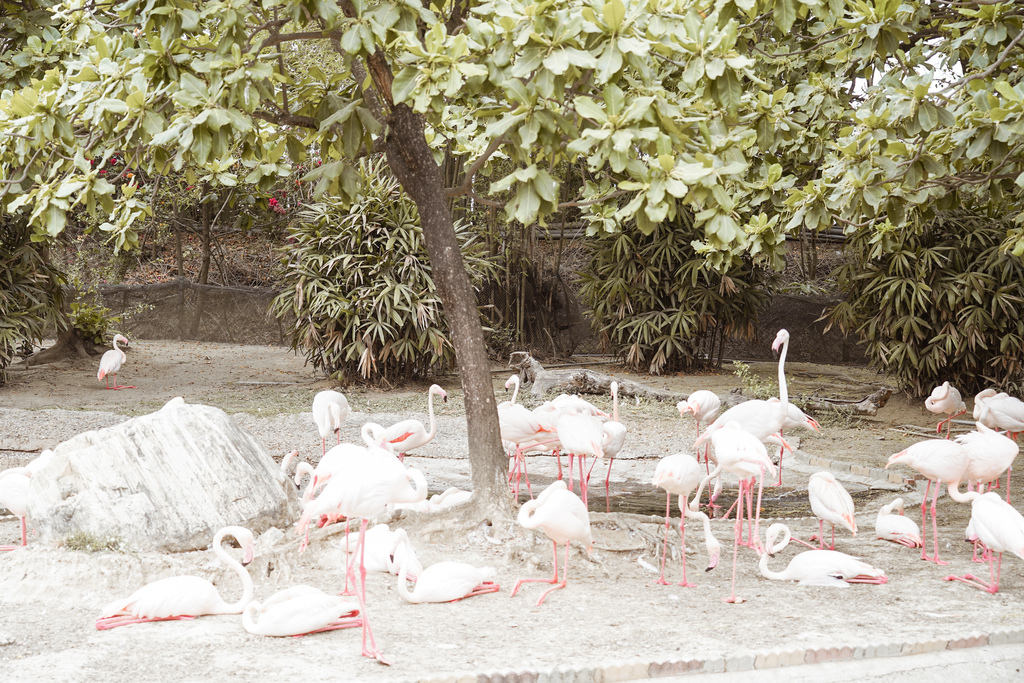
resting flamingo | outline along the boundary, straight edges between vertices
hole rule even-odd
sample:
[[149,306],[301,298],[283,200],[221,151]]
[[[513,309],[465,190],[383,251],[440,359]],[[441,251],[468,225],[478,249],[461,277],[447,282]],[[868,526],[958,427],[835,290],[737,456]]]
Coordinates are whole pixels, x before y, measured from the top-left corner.
[[[499,586],[492,581],[497,572],[491,567],[476,567],[465,562],[444,561],[433,564],[420,572],[413,590],[409,590],[407,583],[408,553],[399,568],[398,579],[398,591],[400,596],[409,603],[437,603],[458,601],[466,598],[499,591]],[[404,529],[398,529],[395,533],[393,552],[397,552],[398,548],[410,542]]]
[[959,502],[968,502],[958,490],[959,483],[964,481],[969,463],[969,457],[966,450],[955,441],[943,439],[930,439],[919,442],[900,452],[892,455],[887,462],[886,469],[895,464],[902,464],[915,469],[927,478],[928,482],[921,506],[922,520],[922,531],[926,530],[925,519],[929,489],[934,483],[935,489],[931,505],[931,510],[934,544],[934,557],[929,558],[926,553],[926,547],[923,543],[921,559],[932,561],[940,565],[949,564],[939,559],[936,514],[936,504],[942,483],[947,483],[950,497]]
[[410,542],[395,546],[401,529],[391,530],[388,524],[376,524],[367,530],[363,538],[363,547],[358,546],[358,535],[354,532],[346,534],[343,540],[337,544],[344,554],[351,555],[360,552],[367,572],[383,572],[397,576],[404,561],[407,565],[407,572],[410,579],[416,580],[423,568]]
[[[780,351],[778,367],[778,378],[780,395],[779,401],[751,400],[734,406],[718,417],[693,444],[695,449],[709,441],[714,433],[730,423],[735,423],[761,441],[767,440],[774,435],[781,439],[780,433],[789,415],[788,389],[784,369],[790,338],[788,330],[780,329],[772,345],[772,351]],[[778,478],[781,485],[782,451],[780,449]]]
[[[725,601],[731,603],[743,602],[735,594],[735,579],[738,550],[742,533],[742,510],[745,497],[748,510],[748,543],[755,545],[760,543],[759,524],[764,475],[767,471],[772,478],[776,475],[775,468],[761,440],[743,429],[736,423],[731,422],[712,432],[711,438],[718,464],[701,482],[690,506],[693,511],[697,509],[702,491],[709,481],[725,470],[739,477],[739,491],[736,503],[736,520],[734,530],[734,555],[731,594]],[[754,530],[750,530],[753,479],[756,475],[759,479],[758,496]]]
[[[118,346],[118,341],[128,344],[129,340],[120,334],[115,334],[112,343],[113,348],[105,352],[101,357],[99,368],[97,375],[97,380],[105,380],[106,389],[138,388],[134,386],[117,384],[116,376],[123,364],[127,359],[126,354]],[[114,379],[115,385],[110,387],[109,382],[111,377]]]
[[[27,546],[27,511],[30,498],[29,494],[31,471],[29,467],[15,467],[0,472],[0,508],[5,508],[21,519],[21,547]],[[13,551],[20,546],[0,546],[0,551]]]
[[945,438],[950,438],[950,431],[952,419],[966,412],[967,408],[958,390],[945,381],[941,385],[934,388],[925,402],[925,406],[930,412],[941,415],[946,414],[947,418],[939,422],[936,429],[937,434],[941,433],[941,427],[945,423],[947,427]]
[[[765,546],[766,552],[760,556],[759,568],[763,577],[774,580],[796,581],[803,585],[847,587],[852,583],[886,584],[887,578],[884,571],[854,557],[838,551],[817,549],[802,552],[793,557],[785,570],[778,572],[768,569],[768,560],[787,546],[791,538],[790,530],[785,524],[777,523],[770,526],[766,533]],[[784,537],[779,543],[775,543],[776,539],[781,533]]]
[[857,529],[854,508],[854,503],[848,491],[836,479],[830,472],[817,472],[810,476],[808,483],[808,495],[812,511],[819,521],[819,531],[818,536],[820,543],[819,548],[824,549],[823,523],[827,520],[832,526],[832,541],[829,550],[835,550],[835,525],[839,524],[847,528],[855,537]]
[[297,525],[297,534],[304,535],[312,519],[325,515],[361,519],[359,542],[360,586],[358,594],[360,612],[363,618],[362,655],[375,658],[383,663],[387,663],[375,642],[366,612],[366,575],[364,539],[369,520],[385,511],[388,504],[399,503],[415,503],[426,499],[427,485],[423,474],[414,469],[406,469],[396,456],[384,449],[374,448],[369,451],[368,457],[346,460],[342,469],[333,476],[319,496],[306,504],[303,514]]
[[472,498],[472,491],[463,490],[456,487],[450,487],[440,494],[436,494],[429,499],[429,511],[435,511],[466,503]]
[[343,422],[349,415],[351,411],[349,404],[344,394],[331,390],[325,390],[317,393],[314,397],[312,408],[313,418],[322,439],[323,454],[326,454],[326,438],[333,433],[337,438],[336,443],[340,443],[340,432]]
[[386,446],[398,455],[399,460],[404,460],[404,456],[409,452],[425,445],[433,439],[436,433],[436,428],[433,401],[434,394],[440,396],[444,402],[447,402],[447,392],[437,384],[432,384],[428,391],[429,430],[425,427],[421,421],[414,419],[403,420],[384,429],[381,435],[381,440],[386,443]]
[[253,600],[245,608],[242,614],[243,626],[247,632],[257,635],[277,637],[298,636],[360,626],[358,604],[347,598],[326,593],[319,589],[304,585],[299,585],[278,592],[262,603]]
[[[975,422],[982,421],[988,427],[992,429],[997,429],[993,420],[987,414],[985,410],[985,403],[991,398],[998,396],[1003,397],[1008,396],[1008,394],[1000,393],[994,388],[988,388],[975,395],[972,414]],[[982,420],[983,413],[986,413],[986,419]]]
[[875,526],[876,538],[895,542],[910,548],[923,547],[923,543],[920,528],[914,521],[904,516],[904,502],[902,498],[897,498],[889,504],[881,507],[877,513]]
[[691,510],[687,503],[687,497],[699,484],[701,478],[698,461],[687,453],[677,453],[661,459],[656,468],[651,484],[666,490],[665,536],[660,578],[656,583],[663,585],[668,585],[664,578],[670,520],[671,495],[677,495],[681,512],[680,525],[681,541],[680,546],[683,571],[682,581],[678,585],[688,587],[695,586],[686,580],[685,518],[699,518],[704,525],[705,545],[710,559],[706,571],[714,570],[719,560],[721,546],[713,534],[708,516],[702,512]]
[[[989,492],[982,495],[975,492],[967,492],[966,497],[971,500],[972,507],[971,526],[978,539],[988,550],[990,577],[988,582],[969,574],[962,576],[946,576],[945,580],[960,581],[987,591],[992,594],[998,592],[1002,556],[1003,552],[1011,552],[1024,560],[1024,516],[994,492]],[[993,567],[993,553],[999,554],[995,569]]]
[[[619,420],[618,395],[618,382],[612,381],[610,387],[611,394],[613,399],[613,414],[612,419],[602,425],[604,436],[602,442],[602,452],[608,459],[608,468],[606,476],[606,512],[610,512],[610,475],[613,461],[624,444],[627,431],[625,427]],[[589,472],[587,482],[589,485]]]
[[[554,480],[537,498],[526,503],[520,509],[517,518],[518,524],[528,529],[541,529],[553,543],[553,556],[554,574],[551,579],[529,578],[518,579],[511,594],[513,598],[522,585],[529,582],[542,582],[556,584],[551,588],[542,593],[535,606],[540,606],[548,594],[567,585],[570,542],[574,540],[584,544],[588,554],[592,551],[593,544],[591,534],[589,514],[586,507],[578,496],[567,488],[566,483],[562,480]],[[558,581],[557,549],[560,543],[565,543],[565,559],[562,580]]]
[[988,428],[983,423],[977,422],[976,430],[957,437],[956,442],[963,446],[970,458],[965,478],[968,483],[968,492],[975,483],[979,493],[984,493],[983,486],[999,479],[1003,472],[1007,472],[1006,501],[1010,503],[1010,477],[1013,463],[1019,452],[1019,447],[1015,441],[993,429]]
[[[218,531],[213,539],[213,552],[223,563],[238,574],[243,586],[243,595],[239,601],[231,604],[224,601],[215,586],[208,580],[193,576],[179,576],[157,580],[144,586],[126,598],[111,602],[102,611],[96,622],[96,629],[104,630],[130,624],[153,621],[188,619],[204,615],[229,614],[240,614],[253,597],[253,582],[244,565],[252,561],[254,554],[254,542],[252,533],[249,529],[238,526],[228,526]],[[244,559],[240,562],[227,554],[221,544],[226,535],[233,538],[243,547]]]
[[[676,407],[682,417],[689,413],[695,419],[698,439],[700,436],[700,426],[702,422],[708,423],[714,420],[721,407],[721,400],[714,392],[706,390],[698,390],[690,394],[685,401],[678,402]],[[706,472],[710,472],[709,455],[710,444],[705,443],[704,454]]]

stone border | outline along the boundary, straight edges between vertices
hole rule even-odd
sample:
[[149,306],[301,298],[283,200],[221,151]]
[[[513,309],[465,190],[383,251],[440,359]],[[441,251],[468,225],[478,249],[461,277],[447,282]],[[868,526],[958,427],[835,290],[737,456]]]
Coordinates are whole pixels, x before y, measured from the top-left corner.
[[852,464],[847,462],[810,455],[798,449],[790,456],[805,465],[820,467],[838,473],[869,478],[894,484],[902,485],[923,495],[928,481],[919,475],[903,476],[901,473],[884,469]]
[[1024,643],[1024,629],[1008,629],[989,632],[973,632],[965,636],[900,642],[860,641],[840,646],[813,648],[777,648],[736,653],[730,655],[701,658],[656,660],[626,660],[590,667],[557,666],[533,670],[502,669],[477,673],[460,673],[412,680],[418,683],[611,683],[695,674],[749,671],[819,663],[915,655],[938,651],[988,646]]

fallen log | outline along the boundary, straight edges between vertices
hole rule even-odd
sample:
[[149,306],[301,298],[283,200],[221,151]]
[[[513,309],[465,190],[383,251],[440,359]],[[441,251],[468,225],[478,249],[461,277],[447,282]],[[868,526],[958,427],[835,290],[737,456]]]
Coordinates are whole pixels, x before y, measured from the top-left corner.
[[686,399],[686,395],[657,389],[631,380],[620,379],[608,374],[585,369],[547,370],[527,352],[513,352],[508,366],[517,368],[525,374],[527,381],[531,382],[531,396],[541,397],[553,392],[559,392],[573,394],[609,394],[611,381],[617,381],[619,385],[618,391],[620,396],[646,398],[660,401],[677,402]]
[[892,393],[892,388],[883,387],[868,396],[858,401],[853,401],[815,397],[811,396],[801,400],[805,410],[812,413],[829,412],[847,413],[853,415],[875,416],[880,408],[884,407]]

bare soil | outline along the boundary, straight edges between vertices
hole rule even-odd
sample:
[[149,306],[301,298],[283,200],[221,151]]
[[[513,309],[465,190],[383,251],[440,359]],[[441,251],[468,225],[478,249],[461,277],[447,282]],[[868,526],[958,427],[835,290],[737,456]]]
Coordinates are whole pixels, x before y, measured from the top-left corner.
[[[132,552],[89,552],[34,546],[0,554],[0,680],[220,680],[230,678],[391,681],[500,670],[533,671],[555,666],[593,667],[624,660],[653,662],[676,658],[717,656],[775,648],[839,647],[856,643],[905,642],[1024,627],[1024,563],[1007,555],[996,596],[942,578],[950,574],[986,573],[985,566],[971,563],[971,546],[962,541],[970,509],[942,497],[938,505],[940,551],[949,567],[919,560],[920,551],[873,539],[874,518],[879,506],[902,494],[912,518],[919,520],[920,495],[882,481],[847,483],[857,496],[859,534],[837,531],[837,548],[885,569],[889,583],[838,589],[769,581],[759,575],[755,551],[739,548],[735,590],[745,603],[726,604],[732,567],[732,522],[714,520],[712,529],[725,547],[719,567],[709,572],[700,526],[688,525],[687,577],[697,587],[657,586],[648,565],[658,565],[665,497],[648,485],[659,457],[687,448],[696,434],[693,421],[680,419],[672,404],[629,401],[621,405],[622,422],[630,429],[626,447],[612,466],[612,508],[631,512],[594,513],[595,551],[572,549],[568,587],[534,606],[544,584],[527,584],[517,596],[509,597],[516,578],[551,576],[551,547],[545,536],[522,532],[512,520],[465,534],[422,534],[426,516],[403,512],[387,521],[408,530],[424,565],[451,558],[496,568],[502,591],[451,604],[411,606],[398,597],[395,576],[372,573],[368,578],[368,618],[391,667],[362,657],[357,629],[281,640],[249,635],[236,615],[137,625],[99,632],[92,623],[104,604],[158,578],[190,572],[213,579],[230,602],[240,594],[237,577],[222,570],[210,551],[172,555]],[[284,348],[147,341],[133,344],[118,380],[139,388],[106,392],[95,378],[97,361],[69,361],[25,370],[16,368],[0,393],[0,469],[25,463],[39,452],[76,434],[156,410],[175,396],[225,409],[278,459],[293,447],[314,463],[322,450],[309,410],[313,393],[331,385]],[[836,462],[883,468],[887,457],[920,438],[893,428],[936,424],[921,401],[896,394],[875,418],[820,416],[822,433],[799,433],[800,452]],[[312,533],[310,547],[301,555],[293,528],[262,535],[251,571],[258,600],[300,582],[336,592],[345,584],[337,525]],[[426,473],[432,492],[469,483],[464,413],[457,378],[447,378],[449,401],[438,412],[438,438],[409,460]],[[814,394],[860,400],[886,379],[864,368],[791,364],[788,368],[791,394]],[[354,440],[363,421],[388,422],[409,417],[426,418],[426,386],[390,391],[346,389],[354,411],[343,439]],[[785,516],[795,535],[806,540],[818,527],[806,507],[805,479],[815,468],[788,461],[785,486],[766,490],[766,517]],[[728,369],[716,375],[630,378],[684,394],[705,387],[725,395],[741,383]],[[552,458],[536,457],[528,463],[535,492],[557,472]],[[670,534],[667,579],[680,581],[678,530]],[[18,521],[9,515],[0,517],[0,544],[19,541]],[[792,545],[769,562],[780,570],[800,549]],[[592,484],[591,510],[605,508],[599,484]],[[774,365],[755,362],[755,375],[771,379]],[[595,363],[593,369],[628,377],[613,365]],[[499,390],[508,374],[496,366],[495,385]],[[1024,499],[1016,479],[1013,500]],[[725,498],[736,487],[727,481]]]

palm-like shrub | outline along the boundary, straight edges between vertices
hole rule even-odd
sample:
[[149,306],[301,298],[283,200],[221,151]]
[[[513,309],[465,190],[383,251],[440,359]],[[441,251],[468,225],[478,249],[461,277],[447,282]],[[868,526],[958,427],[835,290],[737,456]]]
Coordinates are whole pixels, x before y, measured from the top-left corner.
[[917,229],[883,227],[873,234],[859,230],[846,245],[852,260],[837,270],[837,283],[848,299],[832,309],[829,317],[845,331],[856,331],[865,342],[870,361],[897,379],[901,387],[918,395],[927,394],[935,384],[948,380],[963,391],[973,393],[990,384],[1017,390],[1021,387],[1024,353],[1024,262],[999,249],[1008,227],[1000,218],[959,211],[942,215]]
[[748,262],[723,272],[716,272],[691,244],[704,236],[693,226],[692,215],[683,214],[674,220],[661,223],[648,236],[634,226],[626,226],[618,233],[601,235],[596,241],[590,266],[581,276],[581,297],[593,321],[594,329],[615,354],[623,358],[629,368],[655,374],[685,370],[710,365],[725,338],[753,338],[758,310],[767,302],[769,272]]
[[[292,347],[303,351],[308,361],[321,371],[343,382],[358,377],[374,381],[392,381],[447,371],[455,360],[441,304],[436,292],[414,202],[405,195],[381,158],[360,162],[361,192],[352,203],[329,197],[300,211],[289,229],[288,245],[283,252],[283,291],[272,304],[272,313],[281,319],[293,314],[295,322],[288,331]],[[467,224],[455,224],[469,276],[476,284],[493,270]]]
[[0,385],[6,380],[5,370],[11,363],[17,351],[28,343],[42,339],[46,327],[54,321],[62,302],[61,275],[44,258],[36,245],[30,242],[30,229],[15,216],[0,215],[0,279]]

